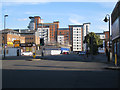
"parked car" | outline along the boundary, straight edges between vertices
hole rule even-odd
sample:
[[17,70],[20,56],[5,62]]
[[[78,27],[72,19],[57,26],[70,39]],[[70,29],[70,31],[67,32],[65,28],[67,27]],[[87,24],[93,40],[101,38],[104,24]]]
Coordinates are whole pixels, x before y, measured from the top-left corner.
[[79,55],[85,55],[87,53],[85,51],[81,51],[80,50]]
[[69,52],[63,52],[63,54],[69,54]]
[[32,56],[34,54],[32,52],[28,51],[24,52],[22,52],[21,55],[26,56]]

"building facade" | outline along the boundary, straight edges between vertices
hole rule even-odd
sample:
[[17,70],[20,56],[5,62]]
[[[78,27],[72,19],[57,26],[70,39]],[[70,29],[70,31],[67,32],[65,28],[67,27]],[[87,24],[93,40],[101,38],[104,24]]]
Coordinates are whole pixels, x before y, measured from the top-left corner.
[[5,29],[7,30],[2,30],[2,43],[4,46],[4,42],[5,43],[7,47],[14,47],[14,42],[13,44],[14,40],[20,40],[20,43],[25,43],[25,37],[20,35],[19,33],[15,31],[10,29]]
[[[57,34],[59,39],[60,36],[64,36],[64,42],[63,40],[64,44],[65,45],[69,45],[69,28],[60,28],[59,27],[58,32]],[[59,41],[58,40],[58,42],[59,42]]]
[[98,48],[98,52],[101,53],[105,53],[106,47],[105,40],[106,42],[105,33],[96,33],[94,34],[98,35],[103,42],[103,45],[102,46]]
[[72,46],[71,50],[74,51],[86,51],[87,49],[87,44],[86,43],[84,44],[83,42],[85,38],[85,37],[88,33],[89,35],[90,23],[85,23],[82,25],[69,25],[69,44],[73,45]]
[[75,52],[82,51],[83,51],[83,25],[69,25],[69,42],[72,46],[71,50]]
[[49,27],[44,28],[46,27],[42,28],[38,28],[38,30],[37,30],[39,34],[40,39],[41,38],[44,38],[44,44],[46,45],[50,43],[50,34]]
[[112,27],[111,25],[112,29],[112,47],[113,55],[114,57],[116,53],[117,55],[119,60],[118,61],[119,63],[120,61],[119,57],[120,59],[120,1],[118,1],[111,15],[111,23]]
[[41,17],[37,16],[32,17],[31,15],[29,18],[31,20],[28,27],[30,30],[37,30],[39,22],[40,24],[41,22]]
[[25,37],[25,43],[33,43],[37,45],[41,44],[40,43],[40,39],[38,35],[38,32],[33,30],[32,31],[24,32],[21,31],[20,35]]
[[64,45],[64,35],[58,35],[58,37],[57,41],[60,45]]
[[50,42],[52,43],[56,43],[57,41],[57,33],[59,26],[59,21],[55,21],[52,23],[43,23],[41,17],[37,16],[33,16],[35,17],[29,17],[31,20],[28,27],[30,30],[38,30],[36,29],[43,27],[47,27],[45,26],[49,27],[50,37]]
[[[83,26],[83,42],[84,40],[86,35],[89,34],[90,27],[90,23],[84,23]],[[89,48],[87,48],[87,43],[83,43],[83,51],[85,51]]]
[[21,49],[24,51],[32,51],[33,47],[36,47],[37,50],[39,50],[40,43],[39,32],[35,30],[23,29],[14,29],[14,31],[17,31],[21,36],[25,37],[25,42],[23,43],[21,43]]

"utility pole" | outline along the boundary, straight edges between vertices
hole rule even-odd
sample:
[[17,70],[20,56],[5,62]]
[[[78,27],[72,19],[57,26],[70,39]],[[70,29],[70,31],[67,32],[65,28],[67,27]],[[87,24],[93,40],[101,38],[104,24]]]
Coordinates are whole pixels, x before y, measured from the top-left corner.
[[[108,22],[109,20],[109,43],[108,56],[108,62],[110,62],[110,15],[108,14],[107,14],[104,20],[106,22]],[[108,19],[107,17],[108,15]]]
[[8,15],[4,15],[4,59],[5,57],[5,53],[6,55],[5,50],[5,34],[6,22],[6,17],[8,17]]

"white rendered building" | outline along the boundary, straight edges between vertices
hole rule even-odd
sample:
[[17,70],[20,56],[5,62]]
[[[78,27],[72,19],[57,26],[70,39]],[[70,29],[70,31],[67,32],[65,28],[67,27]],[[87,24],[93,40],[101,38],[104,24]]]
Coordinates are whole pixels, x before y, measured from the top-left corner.
[[[83,41],[84,41],[86,35],[89,34],[90,24],[91,23],[84,23],[83,26]],[[84,44],[83,42],[83,52],[84,51],[88,50],[87,49],[87,43]]]
[[82,42],[83,44],[82,39],[82,27],[73,27],[73,51],[82,51]]
[[40,38],[44,38],[44,43],[47,44],[50,42],[50,34],[48,26],[47,28],[38,28],[37,32],[38,31],[39,32],[39,36]]
[[58,43],[63,45],[64,43],[64,35],[58,35],[57,38]]

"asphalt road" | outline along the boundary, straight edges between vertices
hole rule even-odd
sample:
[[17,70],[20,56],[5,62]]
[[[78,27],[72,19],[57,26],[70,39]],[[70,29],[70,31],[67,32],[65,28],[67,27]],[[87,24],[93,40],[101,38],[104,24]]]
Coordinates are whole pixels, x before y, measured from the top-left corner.
[[31,58],[32,57],[9,57],[5,60],[2,61],[3,65],[2,80],[2,84],[3,88],[120,88],[119,86],[120,82],[120,72],[117,70],[108,70],[103,68],[110,66],[110,64],[104,62],[107,62],[103,60],[104,58],[100,60],[97,60],[89,58],[85,58],[81,56],[75,55],[60,55],[58,56],[48,56],[43,59],[39,60],[40,59],[36,59],[30,62]]

